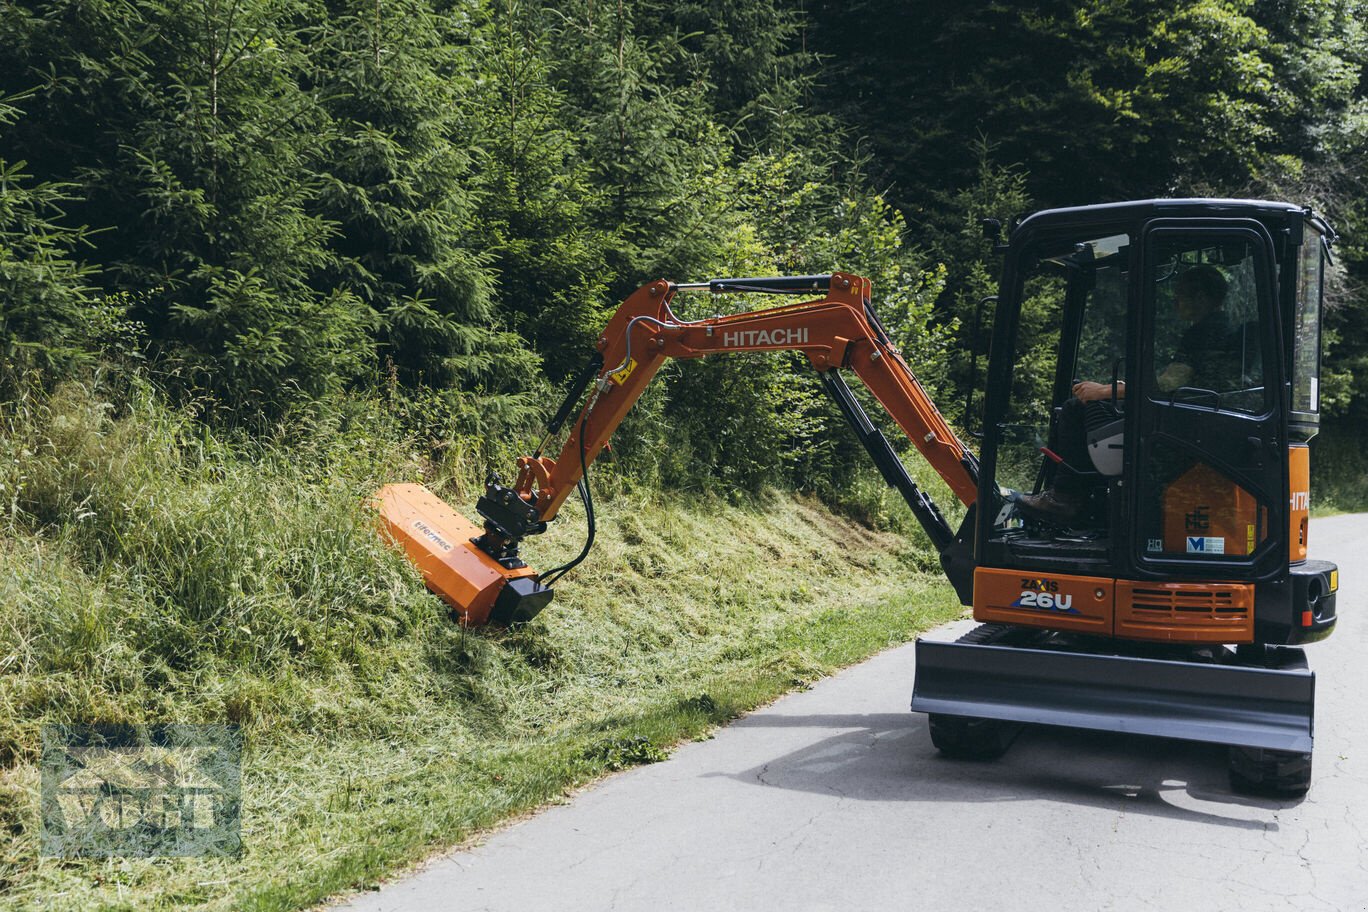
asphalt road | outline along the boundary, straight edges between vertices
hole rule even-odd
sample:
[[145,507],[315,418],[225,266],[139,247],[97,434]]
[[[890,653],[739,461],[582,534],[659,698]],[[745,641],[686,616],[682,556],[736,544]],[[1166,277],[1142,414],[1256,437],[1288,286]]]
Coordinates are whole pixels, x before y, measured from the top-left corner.
[[423,870],[349,901],[350,910],[557,910],[782,910],[786,912],[912,909],[1099,910],[1368,910],[1368,619],[1368,516],[1341,516],[1312,523],[1312,554],[1341,565],[1340,623],[1333,637],[1307,649],[1318,678],[1314,783],[1306,798],[1284,801],[1236,796],[1228,790],[1224,749],[1168,740],[1043,728],[1028,729],[1001,761],[969,764],[940,758],[929,740],[925,717],[907,712],[914,666],[911,647],[895,649],[734,723],[710,741],[686,745],[665,762],[616,775],[563,805],[495,834],[479,847],[432,860]]

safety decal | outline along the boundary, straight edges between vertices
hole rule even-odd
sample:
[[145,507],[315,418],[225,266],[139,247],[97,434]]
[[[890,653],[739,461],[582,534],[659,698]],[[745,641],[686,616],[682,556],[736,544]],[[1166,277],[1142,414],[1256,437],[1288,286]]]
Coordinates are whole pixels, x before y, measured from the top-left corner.
[[628,379],[636,368],[637,364],[636,359],[629,359],[625,365],[618,370],[608,374],[608,379],[616,385],[620,385]]

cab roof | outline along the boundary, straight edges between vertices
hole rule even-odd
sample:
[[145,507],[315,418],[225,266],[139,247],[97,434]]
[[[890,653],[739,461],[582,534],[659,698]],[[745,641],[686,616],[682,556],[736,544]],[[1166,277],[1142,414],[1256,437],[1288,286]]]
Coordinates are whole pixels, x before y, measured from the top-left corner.
[[1175,198],[1130,201],[1043,210],[1029,215],[1015,226],[1013,232],[1077,225],[1129,223],[1165,216],[1202,217],[1226,217],[1239,216],[1274,221],[1282,221],[1294,217],[1313,220],[1330,239],[1334,237],[1334,231],[1309,208],[1284,202],[1248,199]]

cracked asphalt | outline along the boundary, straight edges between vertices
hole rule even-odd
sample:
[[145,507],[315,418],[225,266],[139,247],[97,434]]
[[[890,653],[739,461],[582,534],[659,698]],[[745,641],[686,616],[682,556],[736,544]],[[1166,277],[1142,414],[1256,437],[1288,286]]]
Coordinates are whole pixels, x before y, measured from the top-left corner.
[[778,910],[804,912],[886,909],[1137,910],[1314,910],[1368,912],[1368,716],[1361,696],[1368,692],[1368,574],[1360,562],[1368,551],[1368,516],[1338,516],[1312,522],[1312,553],[1342,567],[1338,627],[1331,639],[1307,648],[1318,681],[1314,783],[1306,798],[1284,801],[1236,796],[1227,787],[1224,749],[1170,740],[1029,727],[1002,760],[972,764],[941,759],[930,742],[925,717],[907,712],[913,674],[911,646],[894,649],[721,729],[713,740],[682,746],[668,761],[612,776],[568,802],[494,834],[481,846],[431,859],[423,868],[342,905],[347,910],[517,910]]

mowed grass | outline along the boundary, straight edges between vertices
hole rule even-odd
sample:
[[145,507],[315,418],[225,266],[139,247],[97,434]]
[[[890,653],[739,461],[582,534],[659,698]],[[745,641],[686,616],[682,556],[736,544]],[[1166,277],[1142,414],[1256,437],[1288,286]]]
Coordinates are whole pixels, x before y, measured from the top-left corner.
[[[5,407],[0,440],[0,906],[43,909],[298,908],[377,878],[613,770],[662,758],[679,741],[699,737],[729,718],[960,613],[925,544],[839,519],[813,500],[777,495],[747,505],[640,491],[617,480],[599,503],[599,542],[589,560],[557,586],[556,602],[531,624],[516,630],[458,629],[408,565],[376,536],[364,501],[384,481],[426,481],[468,513],[479,468],[455,446],[442,464],[393,429],[380,402],[361,402],[266,442],[229,444],[144,393],[110,407],[90,388],[73,385]],[[47,722],[232,722],[244,730],[244,852],[237,858],[69,860],[38,857],[38,731]],[[551,532],[525,550],[535,565],[550,566],[579,551],[584,532],[581,514],[568,508]]]

